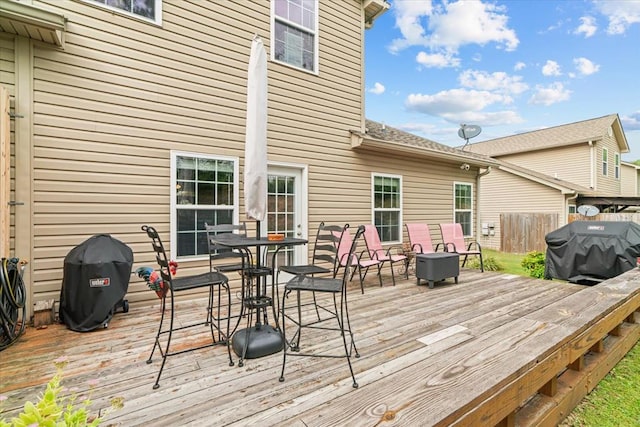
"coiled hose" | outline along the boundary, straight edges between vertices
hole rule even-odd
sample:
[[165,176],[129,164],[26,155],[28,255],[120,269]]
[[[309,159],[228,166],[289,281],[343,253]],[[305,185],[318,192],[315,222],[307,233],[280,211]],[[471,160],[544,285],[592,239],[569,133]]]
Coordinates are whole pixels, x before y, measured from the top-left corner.
[[26,289],[22,278],[22,274],[26,263],[19,264],[19,258],[2,258],[0,269],[0,352],[16,341],[24,331],[26,326]]

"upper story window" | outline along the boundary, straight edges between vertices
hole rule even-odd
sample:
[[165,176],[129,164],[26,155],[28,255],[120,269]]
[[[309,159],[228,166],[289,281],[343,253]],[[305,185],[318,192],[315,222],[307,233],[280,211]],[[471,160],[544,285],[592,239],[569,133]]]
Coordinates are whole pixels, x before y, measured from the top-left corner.
[[607,177],[608,173],[608,149],[603,147],[602,152],[602,175]]
[[274,0],[272,4],[272,48],[271,56],[273,60],[312,72],[317,72],[318,18],[318,0]]
[[614,175],[615,179],[620,179],[620,154],[618,153],[614,153]]
[[373,174],[372,181],[373,221],[378,231],[382,243],[399,243],[402,239],[402,181],[400,176],[389,175]]
[[234,158],[187,153],[171,152],[171,256],[175,259],[187,257],[196,257],[208,254],[208,248],[204,226],[205,221],[210,225],[238,223],[238,161]]
[[472,184],[464,183],[454,183],[454,222],[461,224],[464,236],[468,237],[473,235],[473,189]]
[[113,10],[158,24],[161,24],[162,0],[85,0],[85,1],[98,4],[107,8]]

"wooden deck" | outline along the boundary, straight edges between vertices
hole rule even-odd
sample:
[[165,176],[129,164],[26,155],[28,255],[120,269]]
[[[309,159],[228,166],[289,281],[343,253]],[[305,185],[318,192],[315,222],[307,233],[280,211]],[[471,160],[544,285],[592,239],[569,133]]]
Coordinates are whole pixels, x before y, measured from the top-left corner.
[[[372,426],[377,425],[556,425],[640,339],[640,270],[636,269],[592,287],[463,269],[458,286],[450,279],[431,288],[416,285],[414,278],[381,288],[372,277],[363,296],[354,280],[350,295],[350,312],[361,357],[352,361],[360,387],[353,390],[345,359],[291,358],[288,362],[285,382],[279,383],[282,354],[247,360],[244,367],[229,366],[225,347],[214,347],[169,358],[158,390],[151,390],[161,359],[146,365],[160,311],[157,307],[131,307],[129,314],[117,313],[108,328],[88,333],[75,333],[58,324],[39,330],[30,328],[17,343],[0,353],[0,394],[9,397],[1,404],[6,418],[18,412],[25,400],[35,400],[55,371],[53,360],[62,356],[68,359],[63,384],[81,395],[90,389],[94,411],[110,406],[111,397],[124,397],[124,408],[109,414],[103,425],[210,425]],[[342,340],[326,333],[307,334],[303,338],[315,348],[339,348]],[[204,299],[181,302],[180,318],[191,319],[204,313]],[[203,337],[191,335],[188,340],[197,340]]]

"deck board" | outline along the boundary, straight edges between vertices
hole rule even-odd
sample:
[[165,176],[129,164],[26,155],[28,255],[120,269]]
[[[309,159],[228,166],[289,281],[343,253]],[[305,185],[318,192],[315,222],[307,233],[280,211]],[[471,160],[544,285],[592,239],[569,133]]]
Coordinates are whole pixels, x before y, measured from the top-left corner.
[[[62,384],[81,393],[89,392],[88,381],[98,378],[99,383],[90,390],[94,411],[108,407],[111,397],[124,397],[124,408],[109,414],[104,424],[128,426],[145,425],[290,425],[294,426],[449,425],[495,425],[507,416],[521,414],[516,423],[527,424],[527,420],[555,420],[563,415],[553,408],[571,409],[580,395],[571,392],[571,384],[600,379],[640,338],[640,324],[627,322],[640,307],[640,271],[636,269],[592,287],[465,269],[461,271],[458,285],[447,279],[433,288],[397,278],[397,285],[378,287],[376,277],[368,278],[364,296],[355,280],[349,290],[349,305],[356,342],[361,357],[352,359],[359,387],[353,390],[346,362],[342,359],[288,357],[284,383],[279,382],[282,353],[245,361],[245,367],[229,366],[225,347],[217,346],[169,358],[158,390],[151,390],[161,361],[157,354],[152,364],[146,364],[160,314],[158,306],[132,307],[128,313],[116,313],[108,328],[87,333],[73,332],[58,324],[39,330],[29,328],[19,342],[0,353],[0,394],[9,397],[3,404],[6,418],[16,413],[26,399],[35,400],[54,373],[53,360],[63,356],[69,360]],[[342,341],[335,333],[324,331],[305,332],[302,343],[307,350],[341,351]],[[205,299],[180,301],[178,311],[181,321],[190,321],[204,314]],[[558,387],[564,394],[553,397],[540,395],[536,392],[554,377],[562,378]],[[582,376],[566,369],[578,356],[597,365]],[[189,343],[207,339],[206,330],[175,341]],[[595,355],[588,350],[604,339],[604,353]],[[608,334],[618,326],[619,339]]]

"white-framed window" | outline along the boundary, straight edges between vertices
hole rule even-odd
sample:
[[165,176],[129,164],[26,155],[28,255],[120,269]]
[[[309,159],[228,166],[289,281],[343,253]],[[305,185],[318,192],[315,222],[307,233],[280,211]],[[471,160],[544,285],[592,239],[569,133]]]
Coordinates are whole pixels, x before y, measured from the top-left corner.
[[614,176],[616,180],[619,180],[620,178],[620,154],[618,153],[614,153]]
[[175,259],[196,258],[209,254],[204,227],[205,222],[211,225],[238,223],[239,216],[238,211],[238,176],[239,162],[237,158],[171,151],[171,257]]
[[318,69],[318,0],[273,0],[271,4],[272,24],[271,57],[274,61],[279,62],[310,72],[317,73]]
[[162,22],[161,18],[162,6],[162,0],[83,0],[89,3],[97,4],[108,9],[151,22],[160,25]]
[[454,223],[460,223],[462,227],[464,236],[467,237],[473,236],[473,188],[472,184],[468,183],[454,182]]
[[377,228],[381,241],[385,243],[398,243],[402,241],[402,177],[397,175],[377,174],[372,174],[372,211],[373,223]]
[[602,175],[607,177],[608,173],[608,149],[603,147],[602,152]]

